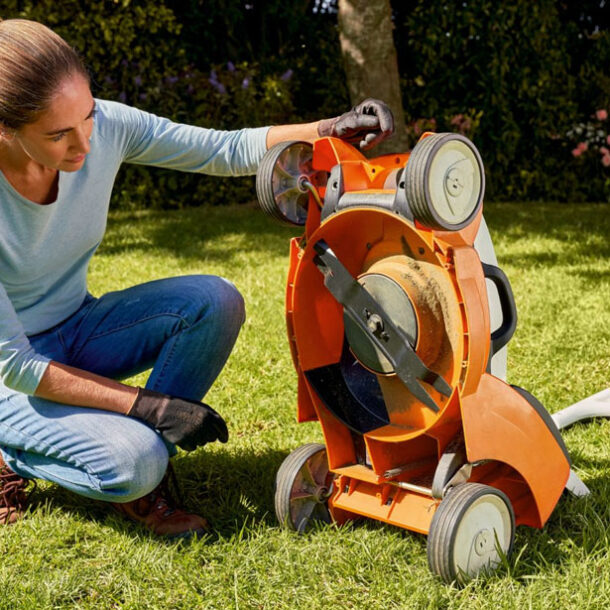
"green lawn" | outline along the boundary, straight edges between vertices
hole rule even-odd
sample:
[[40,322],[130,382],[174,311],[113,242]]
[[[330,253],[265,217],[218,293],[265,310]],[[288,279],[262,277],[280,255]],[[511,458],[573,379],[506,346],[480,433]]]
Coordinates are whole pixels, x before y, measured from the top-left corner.
[[[518,528],[513,556],[494,576],[459,589],[443,584],[427,570],[426,537],[371,521],[343,528],[323,526],[301,537],[278,528],[273,513],[273,480],[282,459],[302,443],[322,440],[318,424],[295,424],[296,383],[284,329],[284,287],[289,237],[296,231],[276,225],[251,206],[111,215],[106,240],[91,265],[90,286],[94,294],[173,274],[202,273],[222,274],[235,282],[245,296],[249,316],[230,361],[206,399],[226,417],[231,435],[229,443],[178,455],[174,462],[189,508],[207,515],[215,533],[188,544],[161,541],[123,521],[104,505],[83,499],[51,485],[41,485],[34,497],[35,507],[28,518],[11,527],[0,528],[0,608],[330,608],[608,608],[610,604],[610,422],[598,421],[569,429],[564,433],[577,470],[593,493],[587,500],[563,497],[543,531]],[[509,380],[530,390],[553,412],[610,385],[610,207],[606,205],[488,205],[486,215],[501,265],[511,280],[519,312],[519,325],[509,348]]]

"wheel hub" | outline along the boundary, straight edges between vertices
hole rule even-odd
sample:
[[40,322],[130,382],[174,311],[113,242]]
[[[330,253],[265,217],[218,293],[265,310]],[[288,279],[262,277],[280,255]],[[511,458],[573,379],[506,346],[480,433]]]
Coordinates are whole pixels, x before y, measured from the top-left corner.
[[[388,318],[405,332],[412,346],[416,344],[417,330],[417,321],[415,311],[412,303],[404,289],[394,280],[380,273],[372,273],[361,276],[358,281],[383,309]],[[393,367],[389,361],[371,342],[366,333],[361,330],[346,314],[344,320],[346,336],[351,349],[356,358],[366,367],[374,372],[382,374],[390,374],[394,372]],[[372,332],[382,333],[384,328],[384,320],[380,315],[364,312],[367,319],[367,325]]]
[[319,503],[326,503],[331,494],[331,489],[326,486],[320,486],[315,490],[314,494],[315,501]]
[[494,541],[494,537],[493,532],[488,529],[483,529],[476,535],[474,545],[474,549],[477,555],[483,557],[487,555],[495,549]]
[[445,180],[445,186],[447,194],[452,197],[459,197],[464,189],[464,180],[461,172],[458,168],[454,167],[447,172]]

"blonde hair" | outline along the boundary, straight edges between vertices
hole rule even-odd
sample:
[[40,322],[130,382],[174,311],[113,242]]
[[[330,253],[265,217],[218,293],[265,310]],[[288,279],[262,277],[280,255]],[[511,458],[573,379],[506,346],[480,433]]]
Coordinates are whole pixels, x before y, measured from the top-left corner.
[[78,54],[58,35],[42,24],[32,21],[20,19],[0,20],[0,124],[7,128],[17,130],[27,124],[35,121],[38,115],[47,108],[53,96],[65,78],[79,74],[89,82],[89,76]]

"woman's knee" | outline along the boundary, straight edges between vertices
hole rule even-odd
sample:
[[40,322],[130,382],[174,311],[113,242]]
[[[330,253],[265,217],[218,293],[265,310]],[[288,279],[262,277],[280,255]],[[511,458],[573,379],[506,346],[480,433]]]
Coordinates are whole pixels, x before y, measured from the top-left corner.
[[220,277],[216,278],[220,281],[219,286],[223,286],[219,289],[220,300],[223,311],[229,311],[234,319],[241,327],[245,320],[245,303],[243,297],[235,285],[227,279]]
[[169,458],[168,449],[158,433],[140,422],[126,418],[116,419],[111,415],[101,427],[106,432],[101,436],[85,429],[77,435],[72,435],[72,440],[67,447],[45,442],[39,447],[28,447],[26,443],[16,446],[2,445],[4,460],[10,468],[25,478],[38,478],[53,482],[80,495],[94,499],[116,502],[126,502],[145,496],[159,484],[166,472]]
[[168,450],[160,435],[150,429],[150,434],[145,438],[140,437],[139,442],[130,446],[122,445],[114,450],[110,462],[105,470],[97,475],[100,491],[105,499],[115,502],[128,502],[143,497],[152,491],[161,481],[167,470],[169,458]]
[[245,320],[245,305],[244,298],[234,284],[221,276],[200,275],[202,276],[190,276],[191,288],[188,294],[192,302],[198,302],[200,309],[200,317],[206,318],[210,317],[221,318],[227,325],[241,327]]

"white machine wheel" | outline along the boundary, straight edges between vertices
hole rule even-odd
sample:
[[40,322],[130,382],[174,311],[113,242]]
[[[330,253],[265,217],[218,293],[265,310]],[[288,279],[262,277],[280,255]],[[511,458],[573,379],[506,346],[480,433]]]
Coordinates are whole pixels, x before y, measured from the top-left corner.
[[483,201],[485,179],[482,160],[474,144],[463,135],[452,133],[441,133],[428,136],[419,141],[412,151],[405,169],[404,179],[407,199],[416,220],[428,228],[449,231],[457,231],[468,225],[476,215]]
[[316,522],[331,523],[331,518],[327,505],[327,501],[331,493],[334,475],[329,471],[325,445],[317,443],[310,443],[300,447],[287,456],[280,467],[276,475],[275,510],[278,521],[283,526],[301,533],[305,531]]
[[504,493],[492,487],[476,483],[466,483],[457,486],[442,500],[433,518],[428,539],[428,563],[431,571],[448,583],[455,581],[462,583],[486,571],[493,571],[500,563],[502,555],[509,556],[514,539],[515,521],[514,514],[510,501]]
[[305,184],[315,179],[316,172],[312,169],[313,147],[311,143],[299,141],[279,142],[269,149],[260,163],[256,178],[256,191],[261,208],[272,217],[284,223],[300,226],[306,223],[309,192]]

